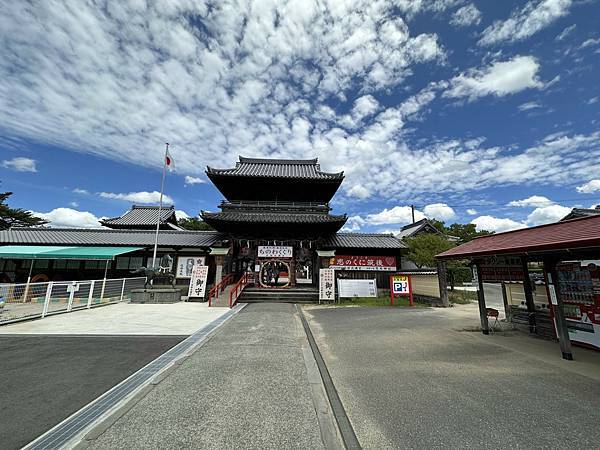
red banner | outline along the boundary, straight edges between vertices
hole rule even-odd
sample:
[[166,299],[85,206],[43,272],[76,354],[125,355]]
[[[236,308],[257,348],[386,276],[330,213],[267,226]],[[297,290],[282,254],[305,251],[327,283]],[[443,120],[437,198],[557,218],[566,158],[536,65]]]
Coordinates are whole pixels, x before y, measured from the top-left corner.
[[336,256],[330,259],[330,268],[341,270],[353,270],[376,271],[396,271],[396,256],[351,256],[339,255],[341,256]]

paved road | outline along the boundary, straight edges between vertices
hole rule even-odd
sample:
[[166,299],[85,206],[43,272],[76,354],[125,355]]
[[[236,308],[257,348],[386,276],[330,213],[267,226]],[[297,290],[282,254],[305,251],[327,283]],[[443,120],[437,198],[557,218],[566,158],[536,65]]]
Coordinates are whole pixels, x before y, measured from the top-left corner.
[[16,336],[0,336],[0,365],[1,369],[0,394],[1,415],[0,420],[0,448],[9,450],[20,448],[79,409],[183,339],[185,337],[92,337]]
[[[500,334],[484,338],[479,334],[457,331],[466,320],[460,313],[460,307],[448,309],[328,308],[307,310],[310,324],[359,440],[365,448],[561,448],[597,448],[600,437],[600,383],[593,379],[528,356],[519,350],[515,351],[493,343],[511,339]],[[469,322],[477,323],[476,308],[467,305]]]
[[135,448],[144,449],[184,448],[262,448],[282,449],[295,448],[314,449],[323,447],[303,354],[307,341],[295,306],[288,304],[251,304],[222,326],[218,332],[101,435],[86,443],[93,449]]

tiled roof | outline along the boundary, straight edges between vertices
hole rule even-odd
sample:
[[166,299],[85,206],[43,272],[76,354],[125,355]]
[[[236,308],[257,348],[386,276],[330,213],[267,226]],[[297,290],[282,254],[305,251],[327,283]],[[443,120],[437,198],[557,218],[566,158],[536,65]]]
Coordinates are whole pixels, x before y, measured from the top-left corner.
[[[101,220],[100,223],[110,228],[127,227],[155,227],[157,222],[159,206],[143,206],[133,205],[131,210],[119,217]],[[160,215],[161,224],[164,224],[168,221],[176,225],[175,206],[170,206],[168,207],[162,207]]]
[[240,156],[239,161],[234,168],[226,169],[218,169],[207,167],[207,175],[236,176],[251,177],[274,178],[308,179],[313,180],[342,180],[344,177],[343,172],[335,173],[322,172],[317,159],[301,160],[271,159],[247,158]]
[[600,205],[597,205],[594,209],[578,208],[573,208],[570,213],[565,216],[560,220],[563,221],[583,217],[593,216],[596,215],[600,215]]
[[327,237],[322,247],[329,248],[373,248],[396,249],[406,248],[406,245],[402,241],[390,234],[364,233],[355,233],[343,232]]
[[437,255],[440,259],[456,259],[483,256],[492,256],[498,254],[518,254],[556,250],[573,249],[588,247],[600,247],[600,215],[581,218],[519,230],[495,234],[476,238],[464,244]]
[[[0,231],[0,244],[63,245],[126,246],[154,246],[155,231],[150,230],[126,230],[90,229],[46,228],[42,227],[36,228],[15,227],[8,230]],[[168,231],[159,232],[159,245],[166,247],[178,246],[185,247],[208,247],[225,238],[224,234],[213,231]]]
[[201,216],[207,222],[213,220],[233,222],[273,223],[327,223],[338,222],[345,223],[348,218],[344,215],[340,216],[334,215],[314,213],[307,213],[287,212],[283,213],[273,212],[253,212],[231,211],[212,213],[202,211]]

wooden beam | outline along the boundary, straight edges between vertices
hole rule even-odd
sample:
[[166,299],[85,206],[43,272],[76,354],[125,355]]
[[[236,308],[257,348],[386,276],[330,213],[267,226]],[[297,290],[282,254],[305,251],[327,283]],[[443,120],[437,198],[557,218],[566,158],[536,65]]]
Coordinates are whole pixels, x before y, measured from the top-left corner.
[[529,275],[528,262],[526,257],[521,257],[522,266],[523,274],[523,284],[525,296],[529,319],[529,329],[530,333],[536,333],[536,318],[535,314],[536,312],[535,305],[533,297],[533,291],[531,285],[531,281]]
[[482,332],[485,335],[489,335],[489,325],[487,315],[483,282],[480,267],[480,263],[478,262],[476,263],[478,286],[478,303],[479,307],[480,317]]
[[569,360],[573,360],[570,338],[563,308],[563,303],[560,295],[560,291],[556,283],[557,279],[556,270],[556,261],[549,259],[544,259],[544,270],[546,278],[546,285],[548,296],[550,300],[555,322],[560,346],[563,359]]
[[447,289],[446,262],[441,260],[436,260],[438,279],[440,295],[441,302],[444,307],[449,307],[449,301]]

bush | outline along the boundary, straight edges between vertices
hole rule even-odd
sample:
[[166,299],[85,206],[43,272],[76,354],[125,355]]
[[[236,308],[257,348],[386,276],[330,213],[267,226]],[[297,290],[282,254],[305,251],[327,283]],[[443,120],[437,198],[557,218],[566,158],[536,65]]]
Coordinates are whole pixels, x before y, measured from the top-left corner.
[[468,304],[472,302],[477,300],[477,291],[472,291],[457,290],[453,291],[449,291],[448,294],[450,303],[461,304]]
[[472,270],[468,267],[448,267],[447,270],[448,284],[452,284],[452,280],[456,284],[458,284],[472,281]]

